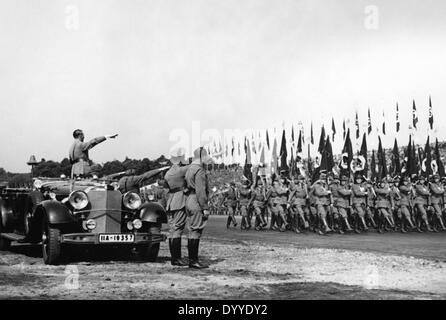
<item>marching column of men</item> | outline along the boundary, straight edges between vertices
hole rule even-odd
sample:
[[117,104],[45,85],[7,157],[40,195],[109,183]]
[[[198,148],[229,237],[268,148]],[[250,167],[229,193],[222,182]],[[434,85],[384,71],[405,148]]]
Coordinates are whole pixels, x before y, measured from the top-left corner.
[[360,171],[350,176],[338,176],[332,173],[321,172],[318,179],[312,183],[302,175],[290,178],[282,174],[270,180],[264,177],[259,177],[252,183],[245,178],[240,186],[232,182],[228,188],[222,191],[224,200],[223,204],[228,215],[227,228],[236,227],[236,215],[241,213],[241,230],[251,229],[253,216],[255,230],[269,229],[284,232],[288,230],[298,233],[306,231],[315,232],[322,235],[334,232],[342,234],[348,232],[362,233],[374,229],[380,233],[394,231],[405,233],[409,231],[426,232],[446,231],[445,224],[446,214],[445,195],[446,179],[441,180],[438,174],[433,175],[427,179],[423,176],[388,177],[374,181],[367,180]]

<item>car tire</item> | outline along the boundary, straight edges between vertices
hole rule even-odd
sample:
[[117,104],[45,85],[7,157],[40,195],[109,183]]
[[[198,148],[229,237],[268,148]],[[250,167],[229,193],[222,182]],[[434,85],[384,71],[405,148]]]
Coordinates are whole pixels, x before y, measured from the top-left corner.
[[146,245],[142,245],[137,248],[138,255],[139,257],[142,261],[151,262],[156,262],[159,253],[160,247],[160,243],[151,243],[153,244]]
[[10,249],[11,245],[11,240],[5,238],[0,236],[0,251],[8,251]]
[[[8,251],[10,248],[11,244],[11,240],[5,238],[0,236],[0,251]],[[3,228],[1,218],[0,220],[0,233],[4,232],[2,231]]]
[[61,233],[59,229],[49,225],[49,223],[44,219],[42,231],[42,250],[44,263],[48,265],[56,265],[60,262],[61,258],[61,248],[60,237]]

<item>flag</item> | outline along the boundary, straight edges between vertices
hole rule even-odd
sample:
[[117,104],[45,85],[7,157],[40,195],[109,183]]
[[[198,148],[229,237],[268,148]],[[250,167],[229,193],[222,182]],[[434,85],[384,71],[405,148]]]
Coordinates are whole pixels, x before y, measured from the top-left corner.
[[264,148],[265,150],[264,145],[261,149],[261,152],[259,164],[260,167],[264,167],[266,163],[265,162],[265,152]]
[[310,150],[310,146],[308,143],[308,158],[307,162],[308,172],[310,176],[312,175],[313,171],[313,164],[311,158]]
[[310,141],[312,145],[314,145],[314,141],[313,128],[313,123],[311,123],[311,134]]
[[[412,154],[411,158],[412,162],[412,168],[413,174],[419,174],[419,166],[418,157],[416,157],[416,152],[415,143],[416,142],[412,141],[412,145],[411,150]],[[422,149],[421,150],[422,152]]]
[[340,168],[341,168],[341,175],[349,176],[350,174],[350,165],[352,161],[353,157],[353,152],[352,143],[350,137],[350,129],[348,129],[347,132],[346,137],[342,151],[342,156]]
[[381,137],[379,137],[378,154],[378,168],[379,166],[378,176],[380,179],[385,178],[387,175],[387,166],[385,154],[383,147],[382,149]]
[[327,172],[331,172],[334,166],[334,162],[333,155],[332,146],[330,141],[330,137],[328,136],[325,143],[324,149],[322,152],[321,164],[319,168],[319,172],[321,170],[326,170]]
[[246,154],[245,158],[245,162],[244,167],[243,174],[249,181],[253,182],[251,167],[252,167],[251,158],[251,150],[250,148],[248,139],[245,136],[245,154]]
[[366,177],[368,173],[368,160],[367,141],[367,137],[366,133],[364,133],[362,142],[359,154],[364,157],[365,161],[363,173]]
[[346,127],[345,118],[343,121],[343,138],[345,141],[346,135]]
[[413,99],[413,101],[413,128],[416,129],[417,129],[418,118],[417,113],[415,102]]
[[232,145],[231,152],[231,156],[234,157],[235,144],[234,143],[234,137],[232,137]]
[[297,153],[301,153],[302,151],[302,131],[300,131],[299,134],[297,148]]
[[358,113],[356,111],[356,118],[355,122],[356,130],[356,140],[358,140],[360,136],[359,121],[358,117]]
[[378,174],[376,168],[375,152],[373,149],[372,153],[371,166],[371,179],[372,181],[376,181]]
[[281,144],[280,153],[280,170],[289,173],[289,168],[287,162],[287,149],[285,133],[285,129],[283,129]]
[[268,149],[269,151],[270,149],[270,144],[268,130],[266,130],[266,141]]
[[291,141],[292,146],[294,146],[295,141],[294,130],[294,126],[292,126]]
[[382,131],[383,135],[386,135],[386,130],[385,117],[384,110],[383,112],[383,118]]
[[370,108],[368,108],[368,134],[369,136],[372,131],[372,125],[371,121]]
[[332,139],[334,142],[336,131],[335,125],[334,118],[332,118]]
[[318,151],[321,155],[323,151],[325,146],[325,137],[326,137],[324,125],[323,127],[322,125],[320,138],[319,142]]
[[396,107],[396,132],[399,132],[400,131],[400,127],[399,112],[399,107],[397,102]]
[[429,119],[430,129],[433,130],[433,125],[434,121],[432,108],[431,97],[430,95],[429,98]]
[[390,174],[394,176],[397,175],[401,175],[401,168],[400,161],[399,150],[398,146],[397,139],[395,138],[393,150],[392,155],[391,167]]
[[274,139],[272,153],[272,170],[274,174],[277,174],[278,172],[278,165],[277,148],[277,142],[275,137]]
[[438,139],[436,139],[435,151],[434,152],[435,159],[440,177],[445,177],[445,168],[440,156],[438,141]]
[[252,138],[251,142],[252,146],[252,150],[253,154],[257,154],[255,143],[255,140],[254,133],[252,133]]
[[297,169],[296,164],[293,153],[291,153],[290,166],[290,177],[294,177],[296,173]]
[[428,135],[424,151],[424,158],[422,162],[422,170],[424,173],[426,177],[428,177],[433,174],[432,165],[432,157],[430,143],[430,138]]

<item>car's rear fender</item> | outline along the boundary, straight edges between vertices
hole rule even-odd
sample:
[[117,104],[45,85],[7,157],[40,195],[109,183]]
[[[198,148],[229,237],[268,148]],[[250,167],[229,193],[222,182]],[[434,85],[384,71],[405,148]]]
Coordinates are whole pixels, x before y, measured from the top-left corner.
[[168,222],[167,215],[165,210],[160,204],[153,202],[148,202],[143,204],[139,210],[140,219],[145,222],[158,223],[166,223]]

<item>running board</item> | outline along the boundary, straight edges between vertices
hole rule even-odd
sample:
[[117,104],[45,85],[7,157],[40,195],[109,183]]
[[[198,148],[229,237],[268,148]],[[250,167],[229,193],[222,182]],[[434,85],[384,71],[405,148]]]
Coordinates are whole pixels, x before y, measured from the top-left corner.
[[13,233],[1,233],[0,236],[7,239],[14,241],[21,241],[25,239],[25,237],[24,235],[20,235]]

